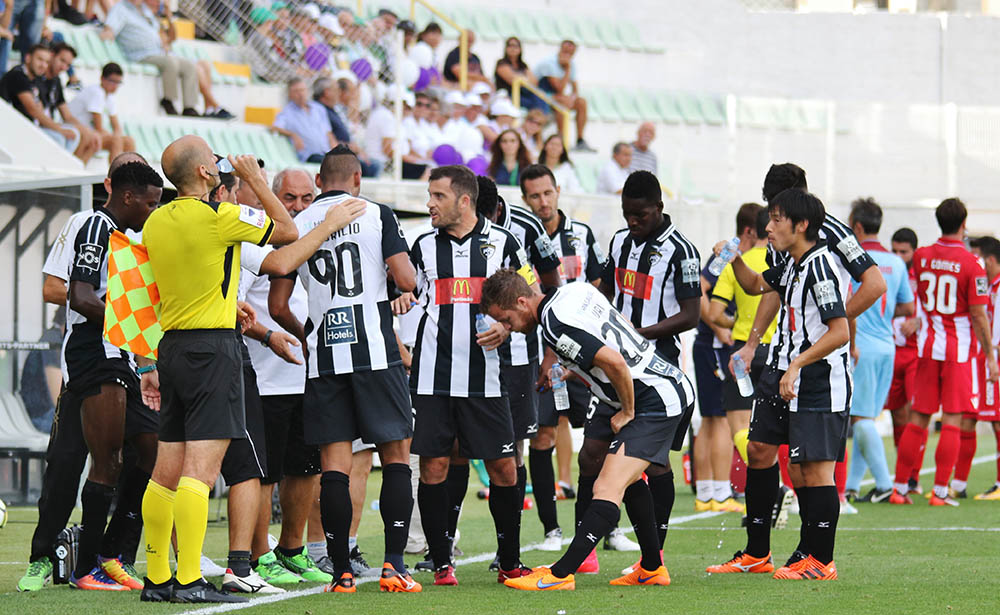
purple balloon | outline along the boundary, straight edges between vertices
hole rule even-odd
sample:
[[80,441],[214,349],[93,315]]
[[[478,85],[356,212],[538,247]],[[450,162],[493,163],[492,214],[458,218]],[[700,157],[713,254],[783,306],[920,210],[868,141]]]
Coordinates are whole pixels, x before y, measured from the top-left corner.
[[418,92],[427,88],[430,84],[433,76],[432,69],[424,68],[420,68],[419,76],[412,88],[414,92]]
[[469,160],[465,165],[477,175],[485,175],[488,167],[488,163],[484,156],[478,155]]
[[307,48],[304,54],[304,58],[308,67],[312,70],[317,71],[321,70],[327,65],[331,52],[331,48],[327,45],[320,42],[316,42]]
[[446,144],[442,144],[435,149],[432,156],[433,160],[440,166],[455,165],[462,163],[462,157],[455,149],[452,145]]
[[360,81],[366,81],[372,76],[373,72],[372,66],[367,59],[362,58],[356,60],[350,64],[350,67]]

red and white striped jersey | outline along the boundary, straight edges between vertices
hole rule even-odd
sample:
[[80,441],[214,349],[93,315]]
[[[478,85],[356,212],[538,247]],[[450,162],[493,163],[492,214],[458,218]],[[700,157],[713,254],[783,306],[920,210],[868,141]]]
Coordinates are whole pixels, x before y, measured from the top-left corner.
[[919,248],[914,255],[914,273],[918,283],[917,297],[923,308],[923,325],[918,336],[918,356],[935,360],[965,362],[978,353],[978,344],[973,331],[969,310],[970,306],[988,304],[989,284],[984,270],[978,259],[959,241],[941,237],[935,244]]
[[987,314],[991,329],[991,342],[995,350],[1000,342],[1000,314],[997,310],[997,304],[1000,303],[1000,273],[990,282],[989,300],[987,304]]

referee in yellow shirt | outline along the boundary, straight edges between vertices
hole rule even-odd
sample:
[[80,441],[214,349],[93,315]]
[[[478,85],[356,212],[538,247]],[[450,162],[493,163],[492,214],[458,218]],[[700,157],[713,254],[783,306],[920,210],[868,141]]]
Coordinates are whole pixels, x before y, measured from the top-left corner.
[[[242,359],[235,330],[241,242],[285,244],[299,236],[290,216],[262,179],[255,156],[241,156],[229,159],[240,179],[253,189],[265,211],[225,202],[217,203],[204,200],[220,180],[212,149],[198,136],[185,136],[169,145],[160,159],[164,173],[177,189],[178,197],[155,211],[148,219],[142,236],[160,295],[162,336],[157,369],[161,410],[157,461],[141,506],[146,532],[148,571],[140,600],[159,602],[243,602],[247,599],[221,592],[201,577],[200,559],[206,527],[210,487],[215,483],[230,439],[246,437],[242,377]],[[170,536],[175,525],[177,540],[177,569],[174,581],[169,567]]]
[[[749,338],[761,297],[746,294],[737,282],[733,270],[732,264],[728,264],[720,275],[713,290],[709,318],[712,323],[720,327],[732,329],[733,353],[743,347]],[[735,445],[745,463],[747,460],[747,444],[753,395],[746,397],[742,396],[732,374],[726,370],[723,386],[723,405]],[[741,249],[743,262],[754,271],[761,272],[768,269],[766,259],[768,236],[766,229],[769,219],[766,207],[754,204],[744,204],[740,210],[755,208],[755,227],[748,227],[746,233],[741,229]],[[756,383],[766,361],[769,342],[776,328],[775,318],[760,338],[752,363],[748,366],[752,382]],[[737,309],[735,319],[725,315],[725,309],[730,301],[735,301]]]

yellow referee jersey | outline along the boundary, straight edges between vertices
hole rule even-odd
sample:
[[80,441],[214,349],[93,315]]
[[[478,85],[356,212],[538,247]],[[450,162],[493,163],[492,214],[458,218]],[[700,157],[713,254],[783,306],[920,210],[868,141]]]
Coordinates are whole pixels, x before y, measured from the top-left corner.
[[[712,292],[712,300],[727,304],[734,299],[737,307],[736,319],[732,334],[734,340],[745,342],[748,338],[761,299],[760,295],[749,295],[743,291],[735,277],[732,265],[728,263],[720,275]],[[751,269],[759,273],[769,268],[766,262],[766,247],[754,247],[742,255],[743,262]],[[774,318],[759,341],[763,344],[769,343],[776,328],[777,319]]]
[[265,245],[275,225],[264,211],[227,202],[211,203],[191,197],[182,197],[160,207],[150,215],[143,228],[143,242],[147,248],[150,262],[161,299],[161,325],[163,330],[218,329],[234,329],[236,316],[236,302],[242,241]]

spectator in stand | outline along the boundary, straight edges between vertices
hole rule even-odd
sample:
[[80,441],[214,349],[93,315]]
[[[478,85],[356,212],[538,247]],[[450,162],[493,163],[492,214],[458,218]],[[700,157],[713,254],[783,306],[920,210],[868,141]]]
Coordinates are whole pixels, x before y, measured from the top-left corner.
[[309,91],[306,82],[300,78],[293,78],[288,85],[288,102],[275,119],[272,131],[289,138],[298,155],[300,161],[314,163],[322,162],[324,155],[336,145],[328,117],[324,106],[309,99]]
[[630,167],[630,171],[644,170],[656,174],[658,171],[658,166],[656,154],[650,149],[650,145],[655,138],[655,125],[651,122],[643,122],[638,129],[636,141],[632,143],[632,159]]
[[[516,37],[509,37],[505,43],[504,55],[496,64],[494,76],[495,85],[498,91],[502,90],[507,92],[513,99],[512,85],[516,78],[522,78],[534,86],[538,86],[538,79],[522,58],[522,46],[520,40]],[[548,110],[548,105],[532,92],[526,88],[522,88],[520,92],[520,106],[526,109],[539,109],[544,112]]]
[[498,186],[519,186],[520,171],[532,163],[530,156],[522,141],[520,136],[516,130],[509,129],[502,132],[491,146],[491,158],[488,170],[488,175],[493,178]]
[[625,181],[629,176],[632,157],[632,147],[629,143],[619,142],[614,145],[612,158],[600,171],[597,182],[596,191],[601,194],[621,194]]
[[13,0],[0,0],[0,72],[6,72],[10,48],[14,38],[12,27],[13,5]]
[[442,84],[440,70],[442,60],[440,46],[443,36],[441,28],[436,22],[430,22],[417,36],[417,41],[409,51],[409,57],[421,71],[427,71],[429,79],[427,83],[428,86],[437,86]]
[[428,118],[428,122],[436,126],[439,138],[435,143],[443,142],[443,131],[448,119],[447,114],[443,113],[441,109],[441,101],[432,97],[430,101],[430,110]]
[[19,112],[34,123],[55,142],[68,151],[75,152],[80,144],[80,134],[74,127],[57,124],[46,112],[43,100],[45,89],[44,81],[52,56],[51,50],[41,45],[35,45],[24,57],[24,63],[8,71],[0,80],[0,96],[14,107]]
[[205,100],[205,117],[220,119],[233,119],[233,115],[219,105],[212,92],[210,70],[206,63],[199,64],[173,54],[169,48],[177,34],[167,12],[168,26],[163,29],[150,5],[159,7],[157,0],[121,0],[111,8],[105,19],[105,24],[100,35],[103,40],[115,40],[128,60],[155,66],[160,70],[164,96],[159,103],[168,115],[178,115],[173,102],[180,97],[183,104],[182,113],[187,116],[200,116],[196,109],[199,89]]
[[[365,134],[365,151],[372,163],[377,169],[375,176],[377,177],[394,155],[394,143],[396,135],[396,121],[394,113],[389,109],[394,103],[396,92],[391,88],[386,88],[383,104],[375,105],[369,116]],[[413,94],[408,91],[404,91],[402,97],[405,104],[412,108],[414,104]],[[401,155],[405,156],[410,153],[405,148]]]
[[340,103],[341,91],[337,81],[329,77],[321,77],[313,83],[313,99],[322,106],[326,112],[334,139],[334,147],[340,143],[347,145],[358,157],[361,163],[363,177],[375,177],[378,173],[378,169],[359,146],[356,141],[352,140],[348,122],[342,117],[341,112],[344,108]]
[[403,119],[402,128],[404,136],[407,140],[411,154],[419,158],[423,163],[430,160],[435,142],[432,131],[432,124],[428,121],[431,97],[426,92],[418,92],[414,98],[414,105],[411,114]]
[[500,133],[508,129],[515,129],[515,119],[521,116],[519,109],[515,108],[512,102],[505,97],[500,97],[489,106],[490,114],[493,119],[486,122],[485,126],[481,127],[487,144],[491,146]]
[[[480,59],[476,54],[472,52],[472,48],[475,42],[475,33],[471,30],[467,30],[468,36],[468,56],[467,60],[468,82],[470,84],[481,82],[491,86],[489,79],[483,74]],[[456,87],[460,82],[461,67],[460,66],[460,45],[449,52],[444,63],[444,81]]]
[[518,131],[533,160],[539,157],[543,144],[542,131],[548,119],[545,113],[539,109],[532,109],[527,114],[524,121]]
[[[122,151],[135,151],[135,143],[131,136],[125,136],[117,116],[117,104],[115,93],[123,82],[123,70],[117,63],[109,63],[103,67],[100,83],[90,85],[82,89],[68,105],[73,116],[79,119],[86,125],[92,128],[99,140],[99,148],[109,151],[109,160],[114,160]],[[105,128],[104,115],[108,115],[109,130]]]
[[545,140],[538,162],[551,170],[556,179],[556,184],[559,190],[566,189],[568,193],[580,193],[584,192],[576,173],[575,168],[570,160],[561,136],[557,134],[552,134]]
[[[556,54],[540,62],[535,69],[540,89],[550,94],[557,103],[574,111],[576,115],[577,141],[575,148],[578,151],[596,151],[589,147],[584,139],[584,131],[587,121],[587,101],[579,95],[576,67],[572,60],[577,47],[573,41],[563,40]],[[562,131],[562,123],[557,127]]]
[[456,90],[448,93],[445,102],[451,107],[451,118],[444,124],[442,142],[451,146],[467,161],[473,157],[482,154],[483,137],[481,132],[468,121],[467,100],[465,94]]
[[70,128],[76,131],[80,137],[78,145],[72,153],[86,164],[100,148],[100,139],[94,131],[82,123],[72,112],[66,102],[60,76],[71,64],[77,55],[75,49],[65,43],[59,43],[52,48],[52,54],[46,74],[42,81],[41,99],[46,113],[55,120],[57,111],[64,127]]
[[[12,35],[10,39],[0,36],[0,56],[5,56],[9,52],[10,46],[14,45],[24,59],[33,46],[41,42],[41,36],[45,18],[45,0],[1,0],[5,7],[3,12],[4,16],[9,13],[10,17],[5,27],[9,32],[18,31],[16,38]],[[6,72],[6,62],[0,66],[0,71]],[[4,25],[1,20],[0,25]]]

